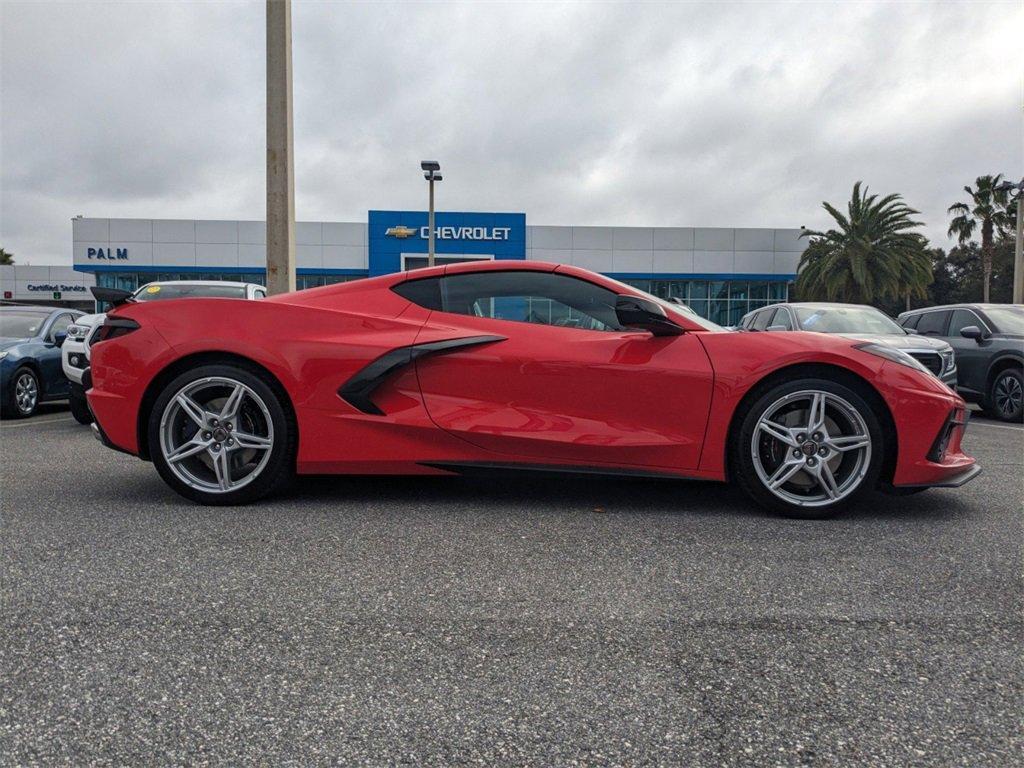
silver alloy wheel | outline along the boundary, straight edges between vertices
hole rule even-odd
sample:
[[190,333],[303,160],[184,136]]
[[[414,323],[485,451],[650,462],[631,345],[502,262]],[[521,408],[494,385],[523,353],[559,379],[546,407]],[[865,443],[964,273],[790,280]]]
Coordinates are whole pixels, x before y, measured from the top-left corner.
[[160,423],[160,448],[163,457],[176,477],[190,487],[209,493],[221,494],[237,490],[255,480],[267,465],[274,445],[273,421],[265,402],[254,390],[241,382],[227,377],[207,377],[190,383],[178,391],[165,408]]
[[32,413],[36,406],[38,399],[38,385],[34,376],[29,371],[24,371],[17,379],[15,385],[15,397],[17,408],[21,414],[26,415]]
[[819,390],[805,390],[786,395],[767,408],[758,421],[751,442],[753,463],[759,479],[770,492],[787,503],[805,507],[819,507],[833,504],[846,498],[858,488],[870,466],[872,443],[865,420],[853,405],[835,394]]
[[997,382],[994,388],[994,396],[996,407],[1002,415],[1008,417],[1019,411],[1024,401],[1024,393],[1019,379],[1007,372]]

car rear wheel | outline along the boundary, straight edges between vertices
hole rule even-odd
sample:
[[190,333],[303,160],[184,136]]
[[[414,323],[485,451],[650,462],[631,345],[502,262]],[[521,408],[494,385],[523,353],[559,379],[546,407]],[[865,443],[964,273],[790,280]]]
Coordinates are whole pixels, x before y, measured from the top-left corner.
[[182,374],[167,385],[156,401],[149,420],[149,445],[154,464],[165,481],[182,496],[203,504],[228,505],[249,503],[281,489],[293,477],[297,431],[293,417],[282,401],[283,396],[257,371],[233,365],[208,365]]
[[34,414],[38,406],[40,395],[40,387],[38,378],[33,370],[26,365],[17,370],[10,380],[9,390],[3,406],[4,414],[17,418],[26,418]]
[[829,517],[876,486],[885,453],[882,429],[877,416],[863,397],[851,388],[830,380],[806,378],[783,383],[763,393],[743,415],[739,430],[733,442],[732,468],[740,484],[754,500],[768,508],[790,517],[809,518]]
[[1000,372],[995,378],[990,389],[987,411],[994,417],[1004,421],[1018,423],[1024,419],[1024,376],[1020,369],[1011,368]]

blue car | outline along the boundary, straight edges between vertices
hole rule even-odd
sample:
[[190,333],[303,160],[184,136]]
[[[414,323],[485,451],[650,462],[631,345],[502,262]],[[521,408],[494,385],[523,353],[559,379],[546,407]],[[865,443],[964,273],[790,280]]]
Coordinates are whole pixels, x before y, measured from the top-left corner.
[[65,399],[69,397],[69,383],[62,370],[60,348],[67,336],[67,328],[83,312],[59,308],[13,305],[0,307],[0,410],[6,416],[21,418],[31,416],[41,402]]

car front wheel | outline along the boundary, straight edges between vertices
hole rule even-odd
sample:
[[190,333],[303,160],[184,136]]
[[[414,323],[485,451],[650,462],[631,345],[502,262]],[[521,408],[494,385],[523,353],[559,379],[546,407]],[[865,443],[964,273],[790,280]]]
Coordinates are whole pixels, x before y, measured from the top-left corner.
[[257,371],[233,365],[207,365],[188,371],[170,382],[159,396],[150,415],[148,436],[151,456],[160,475],[180,495],[203,504],[226,505],[249,503],[281,489],[293,476],[297,430],[294,419],[283,402],[284,394]]
[[808,518],[829,517],[875,487],[881,470],[885,448],[879,419],[864,398],[851,388],[830,380],[808,378],[782,383],[763,393],[744,414],[733,443],[732,467],[737,480],[752,498],[765,507],[791,517]]
[[990,389],[988,410],[990,414],[1003,421],[1018,423],[1024,419],[1024,376],[1020,369],[1011,368],[1000,372],[995,378]]
[[3,407],[4,414],[17,418],[26,418],[34,414],[39,403],[40,391],[39,379],[31,368],[24,366],[16,371],[10,380],[9,389]]

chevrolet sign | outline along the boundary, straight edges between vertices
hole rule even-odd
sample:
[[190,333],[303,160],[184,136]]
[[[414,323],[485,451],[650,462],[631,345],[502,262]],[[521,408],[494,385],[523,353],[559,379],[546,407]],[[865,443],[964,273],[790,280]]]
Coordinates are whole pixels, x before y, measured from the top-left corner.
[[[511,227],[495,227],[441,226],[435,228],[435,238],[439,240],[505,241],[509,239]],[[384,235],[402,239],[414,236],[418,231],[402,225],[388,228]],[[426,225],[418,230],[420,239],[429,239],[429,229]]]

